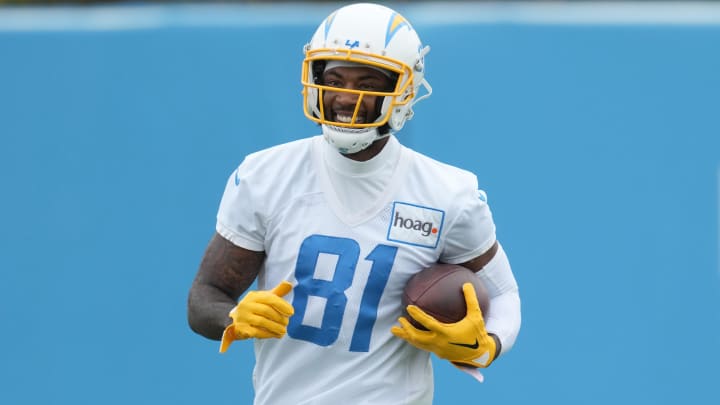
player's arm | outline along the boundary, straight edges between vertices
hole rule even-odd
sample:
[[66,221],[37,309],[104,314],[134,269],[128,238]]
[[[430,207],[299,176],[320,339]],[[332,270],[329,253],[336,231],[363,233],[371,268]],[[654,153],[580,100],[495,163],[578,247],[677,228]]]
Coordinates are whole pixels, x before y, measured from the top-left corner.
[[257,276],[265,257],[265,253],[248,250],[235,245],[215,232],[209,243],[189,292],[187,313],[189,325],[193,331],[210,339],[220,340],[226,327],[231,324],[232,320],[229,316],[230,311],[236,306],[238,298],[249,288]]
[[485,286],[490,299],[490,303],[488,313],[483,315],[485,330],[495,339],[497,346],[494,358],[507,351],[513,346],[521,325],[521,306],[518,287],[506,254],[500,243],[496,241],[490,249],[478,257],[461,264],[463,266],[475,272]]

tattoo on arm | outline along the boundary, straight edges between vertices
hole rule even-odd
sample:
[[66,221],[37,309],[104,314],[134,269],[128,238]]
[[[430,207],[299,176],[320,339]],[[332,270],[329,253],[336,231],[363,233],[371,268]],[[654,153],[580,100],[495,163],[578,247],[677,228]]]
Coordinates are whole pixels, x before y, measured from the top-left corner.
[[221,236],[215,233],[208,246],[201,262],[200,267],[191,287],[188,298],[188,321],[192,330],[210,339],[219,340],[225,327],[232,321],[228,314],[236,304],[238,299],[251,285],[257,276],[265,257],[264,252],[256,252],[238,247]]

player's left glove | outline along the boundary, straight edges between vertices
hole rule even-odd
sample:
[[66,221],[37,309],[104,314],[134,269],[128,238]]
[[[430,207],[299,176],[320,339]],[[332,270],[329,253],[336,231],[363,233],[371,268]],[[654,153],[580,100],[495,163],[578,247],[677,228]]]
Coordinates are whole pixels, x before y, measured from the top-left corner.
[[455,323],[444,323],[440,322],[414,305],[408,305],[407,310],[410,316],[429,330],[425,331],[416,328],[404,317],[399,318],[400,326],[391,327],[391,332],[396,336],[405,340],[417,348],[435,353],[439,357],[450,361],[460,366],[473,367],[488,367],[495,358],[498,346],[495,338],[487,333],[482,313],[472,283],[464,283],[463,288],[467,309],[466,317]]

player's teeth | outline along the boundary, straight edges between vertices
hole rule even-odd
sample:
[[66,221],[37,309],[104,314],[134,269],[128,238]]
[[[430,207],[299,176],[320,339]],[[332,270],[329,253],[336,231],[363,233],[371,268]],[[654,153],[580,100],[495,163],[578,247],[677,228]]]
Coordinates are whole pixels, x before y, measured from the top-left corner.
[[[346,115],[336,115],[336,121],[344,123],[350,123],[352,120],[352,116]],[[357,117],[355,123],[360,124],[364,123],[364,121],[363,117]]]

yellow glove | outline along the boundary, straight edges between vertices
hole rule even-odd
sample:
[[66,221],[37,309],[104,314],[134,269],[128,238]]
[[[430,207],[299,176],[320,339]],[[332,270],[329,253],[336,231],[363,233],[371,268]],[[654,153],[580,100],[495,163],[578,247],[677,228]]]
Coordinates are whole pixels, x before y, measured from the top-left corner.
[[282,281],[271,291],[251,291],[230,311],[229,315],[234,321],[224,329],[221,341],[220,353],[224,353],[233,341],[251,338],[281,338],[285,333],[290,317],[295,312],[291,304],[281,298],[291,291],[293,285],[286,281]]
[[482,314],[472,283],[466,283],[462,286],[467,308],[467,313],[465,318],[455,323],[443,324],[414,305],[408,305],[407,310],[410,316],[429,330],[425,331],[416,328],[404,317],[399,318],[400,326],[392,326],[391,331],[394,335],[407,341],[417,348],[435,353],[439,357],[450,361],[459,366],[472,367],[487,367],[496,357],[497,344],[494,338],[487,333]]

